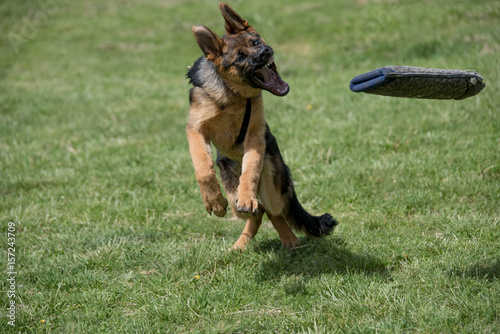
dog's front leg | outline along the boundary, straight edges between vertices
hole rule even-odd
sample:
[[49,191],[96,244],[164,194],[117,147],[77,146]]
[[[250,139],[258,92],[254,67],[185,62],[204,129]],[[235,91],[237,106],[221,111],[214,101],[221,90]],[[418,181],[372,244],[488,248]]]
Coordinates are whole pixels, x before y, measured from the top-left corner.
[[248,139],[248,140],[244,145],[244,153],[242,161],[242,173],[240,177],[240,182],[238,187],[237,208],[238,212],[249,213],[255,216],[258,212],[257,190],[262,170],[265,151],[265,143],[260,136],[255,136]]
[[216,216],[222,217],[226,214],[226,210],[228,203],[227,201],[223,196],[217,179],[213,161],[211,154],[211,148],[210,141],[203,136],[200,132],[187,128],[186,130],[189,146],[197,181],[199,185],[206,210],[210,215],[213,211]]

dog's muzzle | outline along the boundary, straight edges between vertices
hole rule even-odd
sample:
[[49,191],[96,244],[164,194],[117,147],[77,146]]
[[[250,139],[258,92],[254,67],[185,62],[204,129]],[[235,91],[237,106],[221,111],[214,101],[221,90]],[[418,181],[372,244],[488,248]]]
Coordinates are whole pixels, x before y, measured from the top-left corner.
[[287,83],[282,80],[277,70],[277,68],[274,62],[273,51],[271,47],[266,45],[266,46],[262,48],[255,58],[257,61],[257,69],[250,74],[250,78],[253,84],[260,88],[264,89],[278,96],[285,96],[289,91],[289,87]]

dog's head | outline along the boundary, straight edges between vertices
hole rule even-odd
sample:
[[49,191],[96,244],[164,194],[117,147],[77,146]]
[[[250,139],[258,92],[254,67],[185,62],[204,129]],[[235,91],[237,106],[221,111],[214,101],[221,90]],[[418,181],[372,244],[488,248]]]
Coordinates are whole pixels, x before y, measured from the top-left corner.
[[193,26],[193,33],[196,40],[207,59],[212,61],[222,79],[235,91],[247,96],[248,90],[258,90],[263,89],[279,96],[285,96],[289,91],[289,85],[281,79],[274,62],[274,50],[268,46],[253,27],[248,24],[247,20],[242,19],[227,3],[220,3],[220,9],[225,21],[226,34],[221,38],[208,28],[204,26]]

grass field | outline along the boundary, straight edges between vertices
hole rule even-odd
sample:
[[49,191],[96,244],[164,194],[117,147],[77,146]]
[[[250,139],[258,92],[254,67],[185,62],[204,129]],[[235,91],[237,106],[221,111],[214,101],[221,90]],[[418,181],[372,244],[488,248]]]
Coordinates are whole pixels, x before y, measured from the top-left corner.
[[[111,1],[5,0],[0,3],[0,155],[1,332],[46,333],[500,333],[500,59],[500,2],[493,0],[402,1],[398,0],[280,1],[234,1],[229,3],[255,26],[275,51],[277,65],[292,91],[283,99],[264,93],[267,120],[294,175],[298,196],[305,208],[314,213],[331,212],[341,223],[331,236],[319,241],[300,236],[301,247],[292,251],[281,249],[278,236],[268,221],[245,252],[226,253],[243,228],[243,223],[206,215],[194,174],[184,132],[188,108],[186,69],[201,53],[191,33],[192,25],[205,24],[221,35],[224,27],[216,1],[144,0]],[[351,93],[347,85],[352,77],[388,64],[475,70],[484,76],[487,86],[478,96],[460,101],[415,100]]]

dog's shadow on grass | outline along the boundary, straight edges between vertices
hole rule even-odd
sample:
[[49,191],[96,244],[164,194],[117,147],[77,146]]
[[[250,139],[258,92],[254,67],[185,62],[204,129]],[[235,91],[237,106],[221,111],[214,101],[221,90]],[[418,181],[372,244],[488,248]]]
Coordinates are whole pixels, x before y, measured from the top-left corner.
[[255,252],[269,253],[269,260],[265,261],[261,266],[261,271],[257,278],[258,280],[265,281],[276,279],[284,275],[309,276],[318,276],[325,273],[338,274],[378,275],[385,278],[389,278],[390,274],[386,264],[378,258],[370,254],[356,253],[349,250],[348,249],[345,241],[339,237],[330,237],[326,239],[316,240],[305,237],[300,239],[302,245],[296,249],[290,250],[282,248],[279,240],[268,240],[255,245]]
[[485,280],[492,281],[498,280],[500,277],[500,260],[496,259],[494,262],[486,263],[478,263],[474,265],[469,266],[465,269],[460,269],[456,270],[454,269],[450,270],[448,274],[451,276],[468,277],[472,278]]

